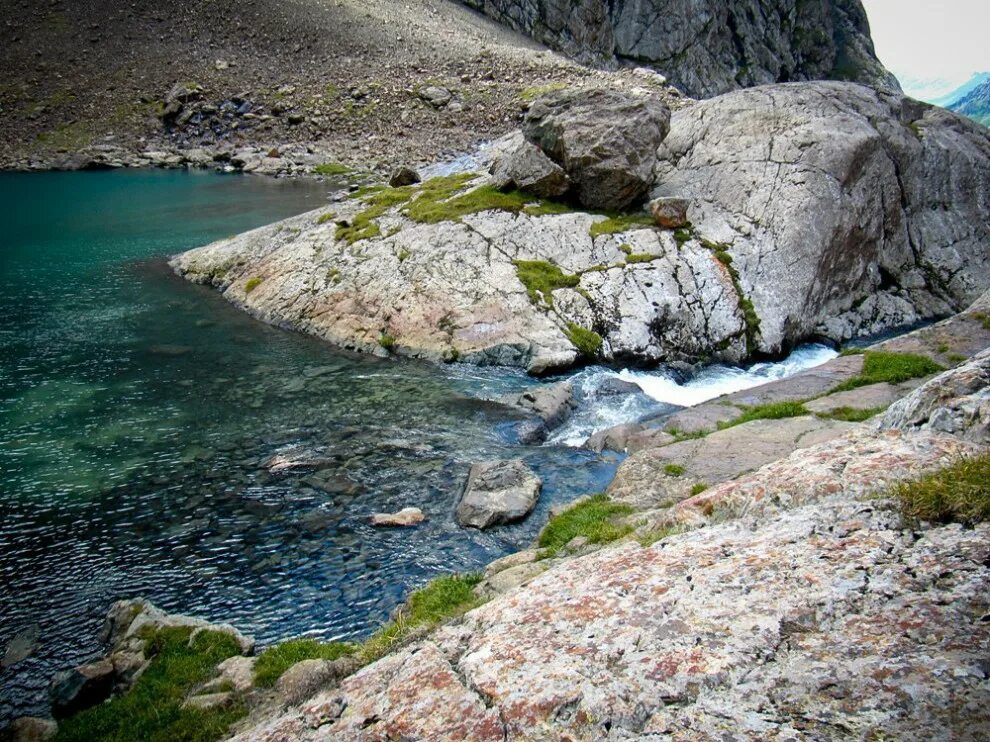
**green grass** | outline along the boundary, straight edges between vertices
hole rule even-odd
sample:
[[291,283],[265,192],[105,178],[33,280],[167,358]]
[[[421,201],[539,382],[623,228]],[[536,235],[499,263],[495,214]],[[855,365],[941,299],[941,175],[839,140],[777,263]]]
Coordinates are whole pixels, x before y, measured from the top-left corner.
[[445,576],[435,579],[423,588],[412,593],[406,603],[393,620],[386,624],[368,639],[360,648],[360,656],[363,662],[372,662],[388,652],[414,629],[434,626],[450,618],[456,617],[481,604],[483,600],[474,595],[473,589],[483,579],[477,574]]
[[683,431],[675,427],[664,430],[669,434],[674,437],[676,443],[688,440],[700,439],[706,437],[709,431],[703,430],[698,430],[691,432]]
[[404,211],[407,216],[417,222],[430,224],[445,221],[456,221],[465,216],[483,211],[496,210],[518,213],[533,202],[533,198],[519,191],[501,192],[491,186],[486,185],[450,198],[446,198],[423,194],[408,204]]
[[320,215],[317,220],[317,225],[322,225],[337,218],[335,212],[327,212]]
[[973,319],[979,322],[983,328],[983,329],[990,330],[990,315],[980,312],[978,312],[971,315]]
[[222,709],[209,710],[182,709],[182,704],[191,690],[214,676],[217,663],[240,653],[238,642],[228,634],[210,631],[199,633],[190,647],[189,640],[192,630],[188,627],[170,627],[147,633],[148,646],[147,653],[152,659],[148,668],[139,678],[130,692],[87,710],[61,722],[56,739],[60,742],[94,742],[98,740],[164,742],[206,742],[223,738],[231,724],[246,715],[247,710],[243,702],[238,701]]
[[530,301],[534,304],[539,304],[542,298],[549,307],[553,305],[552,291],[561,288],[574,288],[580,283],[580,277],[572,274],[565,274],[558,266],[546,261],[531,261],[515,260],[514,264],[516,268],[518,278],[527,290]]
[[674,230],[674,237],[678,247],[682,246],[694,237],[694,231],[689,227],[682,227]]
[[818,417],[848,422],[861,422],[869,419],[884,411],[885,407],[868,408],[864,409],[842,406],[825,413],[818,414]]
[[614,234],[655,226],[655,222],[652,217],[644,214],[622,214],[620,215],[611,215],[602,221],[597,222],[591,225],[589,232],[592,238],[608,234]]
[[256,276],[248,279],[245,285],[244,289],[246,294],[249,294],[257,288],[263,282],[262,278]]
[[634,509],[627,505],[612,502],[605,494],[598,494],[583,502],[568,509],[551,519],[540,533],[538,545],[544,550],[542,556],[548,558],[555,556],[562,548],[574,538],[580,536],[587,538],[590,543],[599,544],[608,543],[624,536],[632,531],[632,526],[620,526],[613,523],[615,517],[632,513]]
[[670,536],[683,532],[683,528],[679,526],[667,526],[636,534],[635,538],[642,547],[648,547]]
[[390,334],[384,333],[379,336],[379,345],[383,348],[387,350],[391,350],[395,346],[396,342],[396,338]]
[[352,168],[340,163],[331,162],[316,166],[313,170],[314,174],[325,176],[338,176],[348,174],[352,172]]
[[388,208],[381,206],[372,206],[357,214],[348,224],[338,224],[334,238],[339,241],[346,241],[349,245],[361,240],[377,237],[381,234],[380,226],[373,220],[378,218],[386,212]]
[[708,485],[702,482],[698,482],[692,486],[690,493],[692,497],[700,494],[708,489]]
[[291,667],[299,662],[312,659],[335,660],[354,653],[357,649],[354,644],[339,642],[324,643],[313,639],[299,638],[286,641],[268,648],[259,655],[254,668],[254,676],[255,684],[261,687],[273,687],[278,679]]
[[580,326],[572,322],[568,322],[566,330],[566,335],[571,343],[585,356],[593,358],[597,355],[601,348],[603,341],[602,337],[595,332]]
[[922,521],[942,523],[957,522],[968,524],[990,520],[990,454],[984,454],[971,458],[961,459],[949,466],[913,481],[903,482],[890,488],[885,494],[899,501],[903,513],[910,518]]
[[810,414],[801,401],[786,401],[746,407],[740,416],[732,420],[718,422],[718,429],[722,430],[756,420],[771,419],[781,419],[806,415]]
[[681,465],[671,463],[664,465],[664,472],[668,475],[674,477],[680,477],[686,473],[686,469]]
[[732,256],[728,251],[729,245],[725,243],[720,243],[705,239],[701,239],[702,245],[711,251],[718,262],[722,264],[728,272],[738,298],[738,306],[743,316],[745,336],[748,351],[751,355],[757,348],[758,337],[760,333],[761,323],[752,301],[743,291],[738,270],[734,267]]
[[865,351],[863,368],[860,374],[837,385],[831,392],[845,391],[873,384],[884,382],[894,384],[900,383],[916,378],[928,376],[944,370],[944,368],[926,356],[914,354],[882,351]]
[[535,217],[550,215],[554,215],[575,212],[574,208],[564,203],[546,200],[542,200],[537,203],[532,203],[521,210],[527,215]]

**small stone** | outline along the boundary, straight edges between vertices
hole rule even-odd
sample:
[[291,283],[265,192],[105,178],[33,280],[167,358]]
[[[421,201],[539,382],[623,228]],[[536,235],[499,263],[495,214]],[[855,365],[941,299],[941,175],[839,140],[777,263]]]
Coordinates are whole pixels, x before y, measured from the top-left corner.
[[460,525],[482,529],[496,525],[518,521],[530,513],[539,498],[542,482],[522,460],[514,460],[483,462],[472,466],[464,492],[456,511],[457,521]]
[[421,177],[417,171],[407,166],[401,166],[394,170],[390,177],[389,184],[392,187],[398,187],[409,186],[421,182]]
[[649,203],[649,207],[655,221],[658,226],[665,229],[677,229],[686,226],[690,223],[687,214],[692,201],[688,199],[669,197],[661,197],[653,200]]
[[429,86],[422,89],[419,93],[419,97],[435,108],[442,108],[450,103],[453,98],[453,96],[449,90],[435,86]]
[[419,508],[411,507],[407,507],[395,513],[377,513],[372,515],[370,519],[372,525],[379,527],[409,527],[423,522],[426,518],[424,514]]

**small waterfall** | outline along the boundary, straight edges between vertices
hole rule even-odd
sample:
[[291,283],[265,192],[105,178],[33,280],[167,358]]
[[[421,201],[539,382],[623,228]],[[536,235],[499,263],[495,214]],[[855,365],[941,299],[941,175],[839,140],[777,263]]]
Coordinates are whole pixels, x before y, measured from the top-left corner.
[[821,344],[809,344],[798,347],[786,358],[778,362],[765,362],[746,367],[711,365],[683,383],[673,371],[661,368],[653,371],[612,370],[601,367],[589,367],[572,377],[578,408],[568,422],[556,431],[548,443],[580,447],[593,433],[621,424],[636,422],[682,408],[697,405],[714,398],[791,376],[805,369],[820,365],[837,356],[837,351]]

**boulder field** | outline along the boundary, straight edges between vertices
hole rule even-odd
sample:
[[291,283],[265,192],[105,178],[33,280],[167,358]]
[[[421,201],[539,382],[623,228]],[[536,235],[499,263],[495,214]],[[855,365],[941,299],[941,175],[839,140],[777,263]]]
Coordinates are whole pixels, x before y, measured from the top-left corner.
[[[503,185],[484,173],[464,173],[401,188],[365,188],[328,207],[176,256],[171,264],[181,276],[220,289],[227,299],[265,321],[316,335],[345,348],[450,361],[518,366],[535,373],[565,368],[583,359],[636,364],[714,360],[737,362],[761,354],[776,355],[807,339],[847,340],[949,315],[974,302],[990,281],[990,132],[966,119],[902,96],[847,83],[820,82],[776,85],[733,92],[677,110],[656,155],[650,192],[652,198],[687,199],[688,226],[662,229],[646,211],[609,216],[495,187]],[[608,117],[599,131],[583,119],[583,134],[607,141]]]

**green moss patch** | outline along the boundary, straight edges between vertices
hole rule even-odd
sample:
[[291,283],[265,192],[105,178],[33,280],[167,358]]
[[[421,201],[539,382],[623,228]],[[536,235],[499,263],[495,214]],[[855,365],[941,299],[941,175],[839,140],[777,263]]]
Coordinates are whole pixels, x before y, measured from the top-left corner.
[[721,430],[756,420],[771,419],[782,419],[801,416],[810,414],[802,402],[792,401],[782,401],[747,407],[740,416],[732,420],[719,422],[717,427]]
[[315,174],[325,176],[339,176],[348,174],[352,172],[351,168],[340,163],[331,162],[329,163],[325,163],[314,167],[313,172]]
[[566,335],[571,343],[584,355],[593,359],[597,355],[600,350],[603,343],[602,337],[593,331],[571,322],[568,322],[566,329]]
[[527,87],[522,89],[518,94],[518,97],[525,102],[531,102],[545,94],[565,89],[568,84],[561,82],[554,82],[541,85]]
[[263,279],[259,277],[252,277],[247,280],[244,289],[246,294],[249,294],[257,288],[263,281]]
[[958,522],[970,525],[990,519],[990,453],[971,458],[961,459],[952,465],[909,482],[904,482],[894,486],[885,493],[899,502],[905,515],[918,520],[941,523]]
[[598,544],[606,543],[619,539],[632,531],[632,526],[618,525],[613,522],[616,517],[633,513],[633,508],[627,505],[612,502],[605,494],[599,494],[568,509],[551,519],[540,533],[538,544],[543,550],[544,558],[554,557],[566,544],[576,537],[583,536],[591,543]]
[[230,634],[211,631],[199,632],[190,645],[191,627],[176,627],[150,632],[145,636],[148,642],[147,654],[152,658],[149,667],[139,678],[130,692],[80,713],[60,723],[57,738],[59,742],[93,742],[97,740],[146,740],[150,742],[171,742],[178,740],[193,742],[206,742],[223,738],[231,725],[247,713],[246,705],[239,701],[224,708],[209,710],[183,709],[182,704],[192,690],[215,675],[217,665],[224,660],[240,653],[239,645]]
[[381,234],[380,226],[373,220],[379,218],[387,211],[387,207],[379,206],[372,206],[356,215],[349,223],[338,225],[334,238],[339,241],[345,241],[349,244],[353,244],[358,241],[375,237]]
[[350,643],[336,642],[327,643],[312,639],[299,638],[286,641],[268,648],[259,655],[254,668],[255,684],[262,687],[271,687],[291,667],[301,661],[314,659],[335,660],[354,653],[358,647]]
[[660,259],[661,256],[646,254],[628,254],[625,260],[626,264],[630,265],[634,264],[647,263]]
[[672,463],[664,465],[664,471],[667,475],[675,477],[683,476],[686,472],[685,468],[684,466]]
[[444,221],[456,221],[465,216],[483,211],[496,210],[519,213],[528,205],[533,202],[533,198],[517,191],[502,192],[490,186],[481,186],[465,193],[449,198],[424,193],[407,205],[404,212],[409,218],[421,223],[436,223]]
[[589,232],[592,238],[603,235],[627,232],[635,229],[639,229],[656,226],[651,216],[643,214],[621,214],[619,215],[610,215],[605,219],[591,225]]
[[559,266],[545,261],[530,261],[516,260],[514,262],[520,282],[526,287],[530,301],[534,304],[540,304],[541,297],[549,307],[553,305],[552,292],[557,289],[564,288],[575,288],[579,283],[581,278],[577,275],[563,273]]
[[848,422],[861,422],[869,419],[884,411],[884,407],[867,408],[865,409],[842,406],[834,409],[828,412],[818,414],[818,417]]
[[834,388],[833,392],[845,391],[878,383],[898,384],[916,378],[920,378],[944,371],[943,367],[928,357],[916,354],[881,351],[865,351],[863,368],[860,374],[841,383]]

